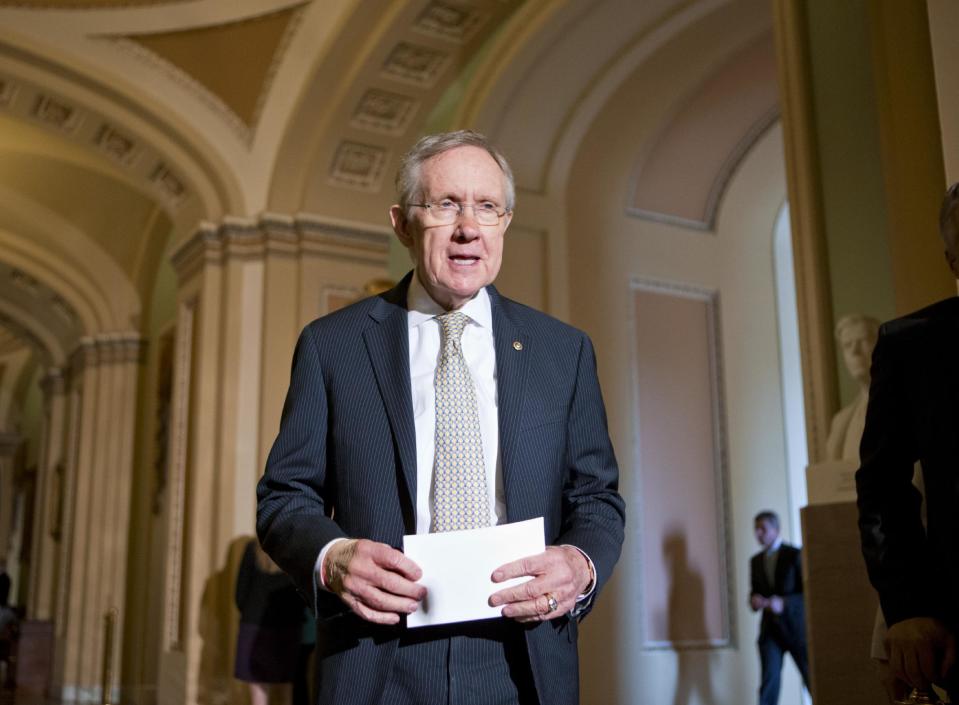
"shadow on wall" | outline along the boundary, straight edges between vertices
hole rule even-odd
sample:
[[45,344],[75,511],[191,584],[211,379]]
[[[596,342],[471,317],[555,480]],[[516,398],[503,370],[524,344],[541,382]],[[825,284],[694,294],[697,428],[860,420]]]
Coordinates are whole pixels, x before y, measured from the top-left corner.
[[252,537],[247,534],[233,539],[228,548],[223,566],[211,574],[204,585],[198,617],[198,630],[201,643],[198,682],[198,702],[204,705],[244,705],[249,702],[249,692],[247,686],[233,678],[236,645],[239,621],[239,614],[234,602],[234,593],[237,574],[245,547]]
[[694,694],[699,696],[696,701],[702,703],[715,703],[711,684],[710,653],[704,649],[709,645],[705,613],[705,593],[702,575],[688,563],[687,543],[685,534],[675,529],[666,532],[663,541],[663,553],[667,566],[670,587],[666,619],[669,640],[677,655],[677,680],[673,705],[688,705],[693,702]]

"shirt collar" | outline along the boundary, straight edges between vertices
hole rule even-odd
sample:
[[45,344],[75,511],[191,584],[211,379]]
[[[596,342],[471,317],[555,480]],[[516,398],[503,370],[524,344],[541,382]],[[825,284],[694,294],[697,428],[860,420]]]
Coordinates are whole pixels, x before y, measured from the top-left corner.
[[[416,272],[414,271],[407,294],[408,324],[410,328],[416,327],[446,312],[444,308],[434,301],[420,281]],[[487,290],[483,286],[476,295],[458,310],[467,315],[473,322],[484,328],[491,328],[492,324],[491,302]]]
[[783,541],[782,537],[778,537],[774,542],[769,548],[765,550],[765,553],[770,555],[776,553],[779,549]]

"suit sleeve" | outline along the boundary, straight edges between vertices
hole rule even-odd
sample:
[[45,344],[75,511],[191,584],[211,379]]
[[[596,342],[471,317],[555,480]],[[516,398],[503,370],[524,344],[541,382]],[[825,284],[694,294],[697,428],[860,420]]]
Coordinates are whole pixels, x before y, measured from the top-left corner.
[[312,327],[307,327],[301,334],[294,353],[291,381],[283,409],[279,432],[268,458],[264,475],[258,485],[257,532],[264,549],[283,570],[290,575],[300,592],[315,605],[316,589],[314,567],[321,548],[335,538],[344,537],[344,533],[330,517],[332,509],[324,499],[328,471],[326,455],[328,419],[327,398],[319,348]]
[[918,453],[902,377],[904,368],[894,335],[883,325],[873,356],[871,385],[864,432],[860,447],[861,464],[856,474],[857,498],[861,544],[870,580],[878,592],[883,613],[889,626],[907,618],[919,616],[935,616],[928,587],[928,550],[920,516],[921,498],[912,483],[913,469]]
[[802,565],[801,550],[795,550],[792,560],[793,564],[791,568],[793,575],[789,585],[789,589],[784,589],[782,594],[786,607],[790,612],[799,613],[803,610],[803,590]]
[[588,338],[583,336],[577,367],[575,386],[567,424],[567,480],[564,487],[563,506],[563,528],[556,544],[571,544],[582,550],[593,561],[596,572],[595,596],[608,579],[619,556],[624,536],[625,513],[623,500],[618,491],[618,467],[608,432],[606,413],[597,376],[595,354]]

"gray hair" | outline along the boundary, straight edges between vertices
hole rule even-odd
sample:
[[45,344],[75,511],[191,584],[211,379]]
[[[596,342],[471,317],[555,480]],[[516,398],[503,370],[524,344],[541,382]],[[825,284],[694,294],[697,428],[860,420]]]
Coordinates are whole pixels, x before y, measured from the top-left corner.
[[952,220],[953,214],[959,205],[959,182],[955,182],[949,187],[946,192],[941,205],[939,216],[939,224],[940,234],[946,242],[947,246],[952,247],[956,243],[948,242],[947,235],[948,226]]
[[490,142],[485,136],[472,130],[467,129],[430,135],[421,138],[401,159],[395,182],[400,207],[408,214],[409,204],[421,198],[420,172],[422,164],[433,157],[456,148],[467,146],[477,147],[486,151],[496,162],[502,171],[505,178],[506,209],[511,212],[515,204],[515,187],[513,173],[506,159]]
[[754,518],[754,524],[763,521],[767,522],[778,530],[780,527],[780,520],[778,514],[771,510],[764,510],[757,513]]
[[860,313],[848,314],[842,317],[837,321],[834,332],[836,340],[840,341],[843,330],[854,325],[860,324],[865,326],[873,338],[877,337],[880,325],[880,321],[873,317]]

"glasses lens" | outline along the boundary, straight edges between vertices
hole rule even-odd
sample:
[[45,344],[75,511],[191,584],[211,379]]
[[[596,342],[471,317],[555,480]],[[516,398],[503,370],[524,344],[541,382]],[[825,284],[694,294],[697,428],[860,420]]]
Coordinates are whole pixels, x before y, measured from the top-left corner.
[[486,225],[493,225],[497,223],[499,219],[499,217],[495,210],[491,210],[480,207],[476,207],[474,210],[476,220],[481,224]]
[[430,210],[438,222],[446,223],[447,224],[455,221],[459,212],[458,206],[454,204],[445,203],[434,205]]

